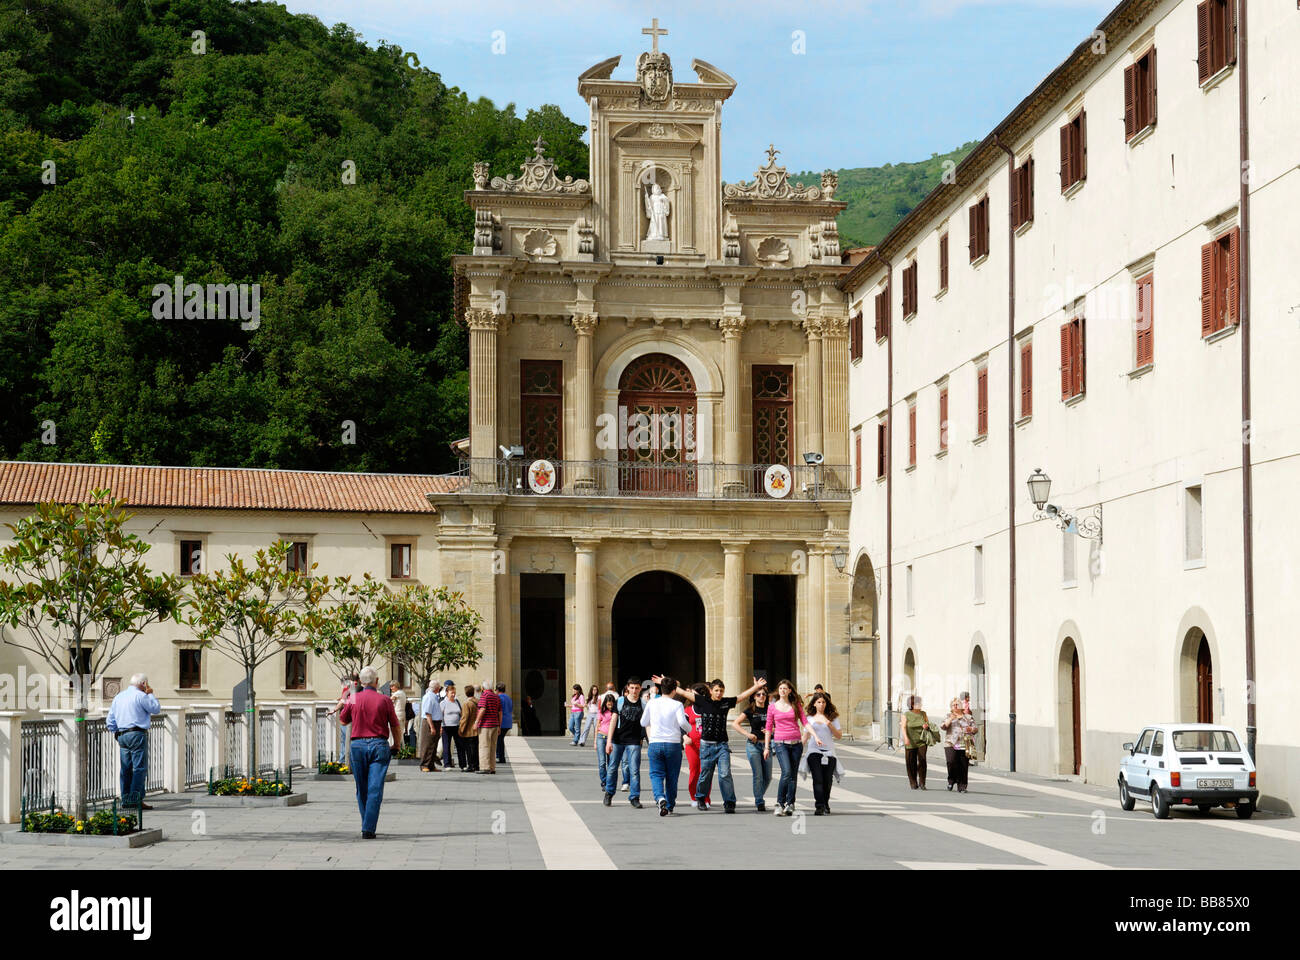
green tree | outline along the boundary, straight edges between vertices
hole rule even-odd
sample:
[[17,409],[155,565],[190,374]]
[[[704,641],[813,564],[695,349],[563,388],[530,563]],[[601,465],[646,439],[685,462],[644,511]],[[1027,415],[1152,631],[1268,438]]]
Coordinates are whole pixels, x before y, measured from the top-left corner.
[[390,656],[401,621],[401,610],[387,586],[366,573],[360,581],[353,583],[349,577],[336,578],[333,592],[334,602],[323,605],[312,616],[308,645],[313,652],[330,660],[342,676],[359,673],[363,667],[376,665]]
[[393,658],[409,670],[418,683],[418,690],[423,691],[436,674],[450,668],[476,667],[481,659],[479,627],[483,618],[463,600],[463,595],[444,586],[410,584],[395,598],[399,612],[399,620],[390,653]]

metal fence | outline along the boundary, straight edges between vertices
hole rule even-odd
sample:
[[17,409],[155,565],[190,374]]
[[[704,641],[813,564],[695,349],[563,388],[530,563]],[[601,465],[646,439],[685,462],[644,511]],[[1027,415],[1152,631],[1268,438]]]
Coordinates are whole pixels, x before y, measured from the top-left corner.
[[307,719],[305,710],[298,708],[292,708],[289,715],[290,733],[290,768],[303,767],[303,749]]
[[207,754],[207,715],[202,713],[185,715],[185,764],[184,785],[188,787],[202,784],[207,781],[209,766]]
[[316,736],[315,740],[317,755],[317,759],[332,757],[336,746],[331,741],[331,730],[328,713],[328,708],[318,707],[315,712]]
[[225,732],[227,747],[226,757],[228,768],[237,773],[246,770],[245,754],[246,736],[245,715],[237,712],[227,711],[225,715]]
[[257,743],[257,754],[258,760],[257,769],[259,774],[272,771],[278,767],[277,758],[274,752],[276,719],[274,711],[259,711],[258,718]]
[[116,796],[119,788],[120,752],[104,718],[86,720],[87,750],[87,801],[92,803],[110,799]]
[[147,770],[145,790],[146,794],[165,791],[164,763],[163,759],[167,751],[166,718],[161,715],[154,715],[151,720],[148,736]]
[[21,725],[21,748],[22,806],[27,809],[38,808],[49,803],[56,790],[61,731],[59,721],[24,721]]

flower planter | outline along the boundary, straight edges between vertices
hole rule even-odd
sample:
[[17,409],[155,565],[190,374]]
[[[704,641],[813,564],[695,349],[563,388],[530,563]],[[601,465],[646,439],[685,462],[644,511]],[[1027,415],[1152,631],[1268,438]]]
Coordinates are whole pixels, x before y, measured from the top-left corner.
[[411,766],[418,767],[421,763],[420,759],[416,758],[410,758],[391,761],[389,765],[406,766]]
[[191,802],[192,807],[283,807],[303,805],[309,801],[306,793],[281,796],[243,796],[233,795],[229,796],[201,795],[195,796]]
[[147,846],[163,840],[163,831],[159,828],[151,828],[124,835],[91,835],[87,834],[22,832],[17,830],[0,832],[0,841],[8,844],[38,846],[58,846],[126,849]]
[[[351,782],[355,782],[354,775],[350,772],[346,774],[304,774],[299,779],[305,780]],[[396,772],[390,769],[386,774],[385,778],[385,782],[392,782],[396,780],[397,776]]]

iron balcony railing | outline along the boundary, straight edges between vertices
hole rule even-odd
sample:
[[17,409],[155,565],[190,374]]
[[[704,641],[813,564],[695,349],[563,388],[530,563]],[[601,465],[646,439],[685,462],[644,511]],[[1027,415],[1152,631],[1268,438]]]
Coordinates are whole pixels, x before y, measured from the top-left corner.
[[[106,718],[86,719],[87,743],[87,801],[92,802],[109,800],[118,795],[120,779],[120,752],[113,735],[108,731]],[[161,766],[161,757],[158,762]]]
[[166,718],[161,715],[154,715],[151,720],[148,736],[149,761],[146,774],[146,794],[166,791],[163,759],[167,741]]
[[209,773],[209,764],[207,754],[208,726],[208,718],[206,714],[199,713],[185,715],[185,786],[189,787],[205,783]]
[[303,766],[303,746],[306,730],[307,718],[306,711],[300,708],[291,708],[289,715],[290,737],[290,768],[299,768]]
[[460,475],[466,479],[462,491],[526,496],[768,500],[776,503],[796,501],[849,501],[851,494],[851,468],[843,465],[778,465],[769,475],[771,464],[732,464],[619,460],[548,460],[553,470],[534,468],[535,459],[527,456],[520,459],[471,458],[464,461]]
[[61,736],[60,725],[57,720],[23,721],[21,725],[21,803],[24,809],[34,809],[51,802],[56,792],[58,761]]

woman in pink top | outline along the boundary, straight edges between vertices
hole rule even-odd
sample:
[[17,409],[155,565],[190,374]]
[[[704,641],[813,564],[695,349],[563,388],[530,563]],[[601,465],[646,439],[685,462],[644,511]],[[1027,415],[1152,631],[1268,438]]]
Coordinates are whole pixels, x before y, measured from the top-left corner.
[[[598,765],[598,772],[603,795],[606,788],[606,780],[608,772],[608,760],[606,752],[606,747],[614,719],[617,715],[616,700],[613,692],[607,691],[598,702],[598,712],[595,724],[596,730],[595,743]],[[607,796],[605,805],[610,805]]]
[[581,685],[575,683],[572,688],[573,692],[570,699],[570,712],[569,729],[573,736],[572,745],[578,745],[579,737],[586,705],[586,700],[583,694]]
[[777,699],[768,707],[765,731],[764,759],[768,759],[774,752],[781,770],[777,793],[776,816],[789,816],[793,814],[796,789],[796,777],[803,751],[802,733],[805,722],[802,701],[790,680],[782,680],[777,686]]

